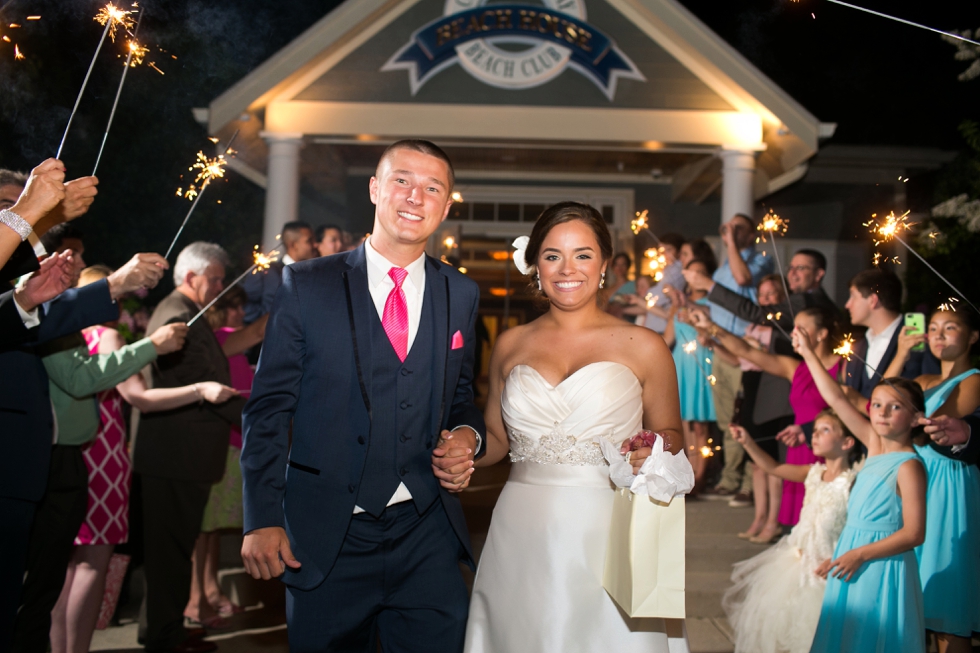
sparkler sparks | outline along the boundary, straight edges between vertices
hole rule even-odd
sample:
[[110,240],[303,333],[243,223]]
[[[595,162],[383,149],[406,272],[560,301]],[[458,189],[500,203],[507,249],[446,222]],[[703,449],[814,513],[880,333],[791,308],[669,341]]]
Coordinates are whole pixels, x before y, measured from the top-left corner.
[[631,221],[631,229],[634,234],[639,234],[640,231],[649,227],[648,210],[644,210],[641,212],[637,212],[635,219]]
[[15,44],[14,49],[14,57],[15,61],[24,60],[25,58],[24,54],[20,51],[19,47],[20,46]]
[[697,341],[691,340],[683,345],[683,350],[685,353],[692,354],[696,351],[697,347]]
[[462,194],[457,191],[452,193],[451,198],[454,202],[458,203],[462,203],[464,200]]
[[136,41],[131,39],[128,43],[129,54],[127,58],[127,65],[134,68],[142,63],[149,50],[149,48],[142,45]]
[[700,454],[703,458],[707,458],[713,456],[714,452],[711,447],[707,446],[701,446],[699,449]]
[[264,272],[270,268],[272,263],[278,261],[279,255],[278,248],[273,249],[267,254],[260,251],[258,245],[255,245],[253,253],[253,265],[251,271],[253,275],[260,271]]
[[958,298],[953,297],[949,297],[947,301],[941,304],[936,308],[941,311],[947,311],[956,312],[956,308],[955,304],[959,302]]
[[761,242],[763,243],[767,242],[766,234],[784,236],[788,230],[789,219],[780,218],[771,208],[770,211],[756,227],[760,234],[756,240],[757,243]]
[[834,354],[840,356],[849,362],[854,355],[853,348],[854,340],[851,334],[849,333],[844,336],[840,345],[832,351]]
[[659,298],[658,296],[652,293],[648,293],[645,297],[646,305],[648,309],[655,307],[657,302]]
[[125,11],[116,7],[111,1],[106,6],[102,8],[94,18],[99,24],[107,27],[110,38],[114,43],[117,29],[121,27],[125,31],[130,30],[135,24],[131,14],[135,12],[133,10]]
[[886,243],[896,238],[901,241],[900,235],[905,232],[909,231],[915,223],[908,223],[909,212],[907,211],[900,216],[896,216],[893,210],[889,215],[882,219],[878,218],[877,214],[873,214],[870,220],[862,225],[868,227],[876,247],[882,243]]

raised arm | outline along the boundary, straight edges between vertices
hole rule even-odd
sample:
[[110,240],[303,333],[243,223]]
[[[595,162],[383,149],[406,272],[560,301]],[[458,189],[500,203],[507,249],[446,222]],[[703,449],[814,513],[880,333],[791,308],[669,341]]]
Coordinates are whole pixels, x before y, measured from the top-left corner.
[[801,330],[793,331],[792,336],[794,347],[802,356],[809,369],[819,392],[824,400],[835,412],[857,439],[868,448],[870,456],[880,453],[880,443],[879,436],[874,432],[868,419],[853,405],[837,382],[829,374],[816,354],[809,346],[809,342]]
[[729,428],[734,439],[740,443],[755,463],[768,474],[774,475],[789,481],[804,483],[812,465],[780,464],[758,446],[753,439],[743,427],[732,424]]
[[743,339],[717,326],[703,312],[697,311],[691,313],[695,326],[706,331],[708,335],[722,344],[728,351],[757,365],[764,371],[777,376],[791,380],[799,363],[791,357],[773,354],[753,348]]

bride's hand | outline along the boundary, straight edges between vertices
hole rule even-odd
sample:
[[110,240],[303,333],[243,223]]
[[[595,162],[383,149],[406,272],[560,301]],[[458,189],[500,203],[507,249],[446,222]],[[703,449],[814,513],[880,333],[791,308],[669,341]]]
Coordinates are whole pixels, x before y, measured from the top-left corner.
[[465,445],[454,442],[452,433],[444,430],[432,454],[432,464],[433,472],[442,487],[453,493],[459,493],[469,485],[474,470],[473,451]]

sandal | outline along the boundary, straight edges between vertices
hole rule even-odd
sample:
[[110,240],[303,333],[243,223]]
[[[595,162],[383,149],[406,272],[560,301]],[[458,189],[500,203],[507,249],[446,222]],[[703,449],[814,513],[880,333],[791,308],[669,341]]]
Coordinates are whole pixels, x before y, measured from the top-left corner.
[[202,627],[208,630],[229,630],[232,626],[231,622],[219,614],[215,614],[202,620],[198,620],[185,616],[185,627]]

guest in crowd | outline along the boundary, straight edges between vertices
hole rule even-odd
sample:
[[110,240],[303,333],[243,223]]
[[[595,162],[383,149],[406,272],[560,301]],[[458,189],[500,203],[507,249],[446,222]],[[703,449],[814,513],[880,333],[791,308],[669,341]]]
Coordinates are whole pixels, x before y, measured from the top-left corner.
[[[240,426],[244,399],[236,397],[220,405],[201,403],[141,417],[134,449],[134,471],[140,475],[144,522],[146,592],[139,630],[147,648],[190,652],[216,650],[216,644],[192,637],[183,626],[183,613],[189,596],[194,544],[201,531],[203,515],[212,484],[219,482],[225,473],[230,425]],[[198,241],[182,249],[174,265],[175,290],[155,308],[148,329],[174,322],[187,322],[222,291],[228,257],[219,245]],[[169,388],[208,381],[231,385],[228,362],[216,337],[206,320],[199,320],[190,327],[183,351],[158,359],[152,368],[153,388]]]
[[305,222],[296,221],[287,223],[282,227],[281,240],[286,252],[277,261],[273,262],[265,273],[247,276],[241,285],[249,297],[245,307],[245,321],[248,325],[269,313],[277,290],[281,284],[283,266],[300,261],[309,260],[318,256],[313,229]]
[[[99,392],[97,398],[100,423],[96,437],[81,449],[88,473],[87,510],[84,521],[76,536],[61,594],[52,612],[50,639],[52,653],[83,653],[89,650],[105,589],[106,574],[115,545],[127,542],[129,531],[128,517],[131,463],[126,433],[126,422],[123,406],[124,401],[144,413],[171,409],[197,402],[202,399],[218,404],[237,394],[234,389],[211,381],[177,388],[148,389],[142,375],[137,372],[112,388]],[[107,355],[123,350],[125,342],[112,322],[82,330],[90,357]],[[113,270],[98,264],[82,271],[77,286],[82,287],[108,277]]]
[[[669,286],[664,289],[672,299],[668,322],[663,338],[672,349],[677,377],[686,452],[694,470],[696,483],[694,490],[695,495],[702,490],[706,481],[709,457],[701,453],[706,451],[713,455],[713,448],[708,446],[710,423],[716,420],[713,394],[707,371],[711,367],[712,352],[700,342],[695,328],[678,319],[677,313],[690,303],[705,306],[707,302],[704,292],[688,288],[686,295]],[[713,271],[704,263],[695,259],[688,262],[688,268],[697,269],[708,275]]]
[[[917,444],[915,448],[923,462],[927,476],[927,513],[925,542],[915,549],[924,601],[925,626],[937,636],[939,653],[968,653],[972,650],[971,633],[980,630],[980,558],[973,549],[980,536],[980,471],[976,467],[944,456],[932,446]],[[897,352],[885,376],[896,376],[905,366],[915,346],[927,341],[931,352],[941,363],[941,374],[920,375],[914,381],[924,390],[926,418],[941,414],[958,419],[970,415],[980,408],[980,371],[972,366],[971,351],[979,337],[975,315],[971,313],[935,310],[930,317],[926,334],[913,335],[910,328],[901,329]]]
[[[802,364],[799,358],[769,353],[753,348],[741,338],[723,329],[702,313],[696,313],[694,317],[695,325],[735,354],[752,362],[771,374],[782,377],[791,381],[789,400],[793,408],[796,424],[811,422],[827,405],[816,388],[807,366]],[[839,337],[839,326],[834,314],[822,308],[812,307],[798,313],[795,320],[796,330],[809,334],[810,342],[821,362],[831,376],[839,377],[843,368],[843,360],[834,353],[835,343]],[[791,527],[798,522],[804,498],[805,488],[803,484],[784,480],[779,521]],[[810,447],[804,442],[788,449],[786,456],[786,464],[809,465],[817,461]],[[779,529],[767,530],[763,529],[752,542],[769,543],[780,535]]]
[[[229,444],[224,477],[212,486],[192,560],[192,575],[190,596],[184,612],[185,617],[208,628],[220,628],[229,625],[226,618],[241,610],[222,592],[218,577],[221,532],[232,530],[240,533],[243,526],[242,479],[239,459],[242,447],[242,432],[234,424],[230,429]],[[207,319],[228,361],[232,386],[247,398],[251,390],[253,372],[243,352],[260,343],[264,337],[268,314],[248,326],[244,326],[244,305],[247,298],[243,290],[236,286],[229,290],[207,313]]]
[[696,259],[706,263],[709,268],[717,269],[717,259],[714,251],[710,244],[704,239],[696,239],[685,242],[680,248],[678,258],[681,264],[682,271],[691,260]]
[[809,498],[800,515],[800,522],[788,537],[754,557],[735,564],[732,575],[732,586],[723,595],[722,604],[734,632],[736,651],[748,653],[809,653],[820,614],[826,580],[814,572],[832,557],[847,515],[847,505],[855,473],[852,466],[859,454],[855,438],[832,410],[826,409],[817,416],[813,440],[814,452],[826,462],[807,465],[779,464],[760,447],[742,426],[732,425],[733,436],[741,443],[756,465],[770,475],[806,485]]
[[606,311],[618,317],[625,317],[632,322],[632,316],[625,316],[624,308],[629,302],[628,297],[636,292],[635,282],[629,279],[629,271],[632,266],[632,259],[626,252],[618,252],[613,258],[609,267],[609,271],[602,283],[603,295],[606,299]]
[[[4,516],[5,535],[0,540],[0,556],[5,562],[0,568],[0,651],[11,647],[15,617],[20,605],[29,544],[35,513],[45,493],[48,481],[54,425],[47,374],[40,358],[33,349],[23,347],[25,343],[42,344],[112,318],[119,312],[114,300],[136,289],[154,287],[169,264],[157,254],[139,254],[108,279],[84,289],[59,291],[70,285],[74,268],[68,251],[41,263],[40,272],[16,291],[1,294],[4,340],[0,345],[0,396],[5,397],[4,408],[0,406],[0,418],[6,430],[18,436],[7,439],[5,455],[0,461],[0,511]],[[70,206],[55,204],[51,212],[58,220],[71,219],[85,212],[95,194],[95,178],[88,178],[87,198],[83,197]],[[28,256],[37,267],[37,259],[31,247]],[[58,296],[41,311],[40,305]],[[82,187],[79,179],[68,186]],[[3,184],[8,191],[16,182]],[[72,195],[66,186],[66,196]]]
[[344,251],[344,246],[343,231],[337,226],[332,224],[317,226],[315,233],[315,246],[319,256],[329,256]]
[[926,650],[923,599],[914,549],[923,543],[926,530],[926,472],[912,442],[922,431],[916,425],[925,407],[922,390],[916,383],[900,377],[886,379],[873,388],[870,404],[870,420],[847,399],[837,379],[828,374],[825,361],[817,354],[813,337],[798,326],[792,337],[798,352],[802,354],[820,394],[868,451],[868,457],[856,478],[848,503],[847,519],[834,552],[834,558],[820,566],[818,573],[827,577],[827,585],[811,652],[816,653],[864,653],[874,651],[921,653]]
[[[859,273],[851,281],[849,287],[849,298],[845,306],[850,315],[852,325],[867,327],[865,335],[853,345],[855,355],[847,365],[846,384],[851,390],[847,395],[859,410],[865,411],[865,405],[878,381],[889,368],[897,352],[902,316],[900,312],[902,293],[902,283],[894,273],[877,268],[873,268]],[[940,362],[928,351],[910,353],[901,374],[905,378],[915,378],[922,374],[940,374]]]
[[[675,233],[667,233],[660,238],[661,246],[666,265],[659,281],[644,275],[637,277],[635,294],[629,296],[629,305],[623,309],[623,314],[636,316],[636,324],[644,326],[662,335],[666,329],[671,300],[668,294],[663,290],[668,287],[684,288],[683,267],[679,259],[679,251],[685,243],[683,236]],[[714,265],[713,255],[706,264]]]
[[[739,365],[742,370],[742,388],[737,421],[758,444],[759,448],[774,459],[785,462],[786,450],[774,437],[794,421],[793,410],[789,402],[790,380],[771,374],[745,358],[741,358],[726,349],[721,343],[714,342],[715,356],[725,356],[729,363]],[[753,492],[755,515],[748,529],[738,534],[738,538],[758,541],[761,532],[778,532],[783,486],[783,478],[766,473],[759,465],[752,464]],[[777,306],[785,300],[783,283],[779,275],[773,274],[763,278],[757,289],[759,305],[765,307]],[[774,354],[775,335],[773,326],[750,324],[746,329],[743,339],[754,348]]]
[[[734,410],[734,403],[741,381],[741,369],[716,356],[711,372],[717,380],[713,388],[718,427],[724,435],[723,445],[725,461],[721,479],[716,487],[705,494],[707,498],[723,498],[738,506],[752,506],[752,476],[743,472],[746,460],[743,448],[732,438],[728,429]],[[737,214],[719,228],[726,256],[725,261],[711,276],[715,283],[753,301],[757,299],[756,288],[763,277],[772,272],[773,264],[770,258],[755,250],[755,222],[747,215]],[[743,335],[749,322],[740,318],[722,306],[711,302],[712,319],[723,329],[739,337]]]

